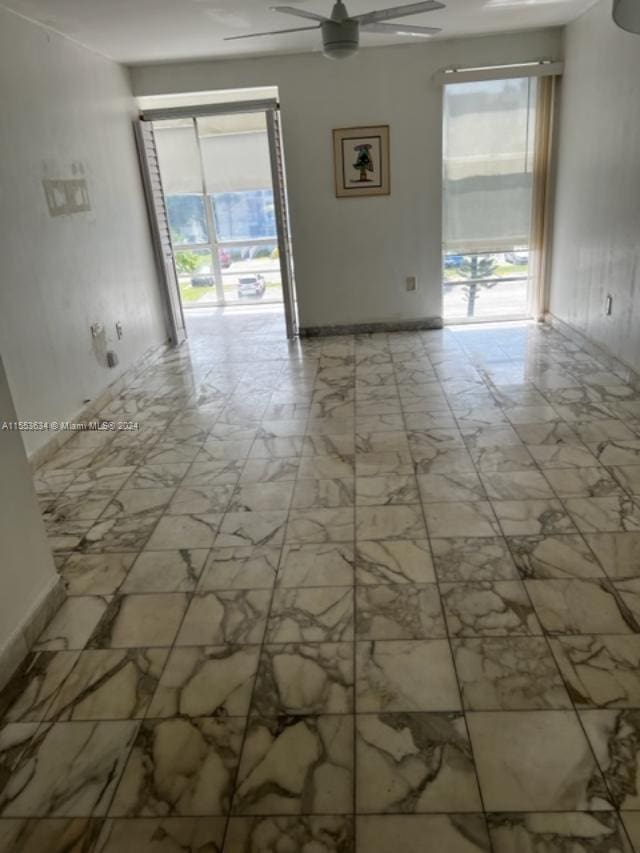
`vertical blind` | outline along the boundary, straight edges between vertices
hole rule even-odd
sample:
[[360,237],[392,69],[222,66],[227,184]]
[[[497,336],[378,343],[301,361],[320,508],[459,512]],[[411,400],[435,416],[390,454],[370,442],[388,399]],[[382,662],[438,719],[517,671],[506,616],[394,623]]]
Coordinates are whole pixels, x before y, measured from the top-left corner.
[[528,245],[531,218],[536,118],[537,79],[532,77],[498,80],[487,80],[446,85],[444,91],[444,219],[443,235],[445,251],[469,253],[486,251],[497,252]]

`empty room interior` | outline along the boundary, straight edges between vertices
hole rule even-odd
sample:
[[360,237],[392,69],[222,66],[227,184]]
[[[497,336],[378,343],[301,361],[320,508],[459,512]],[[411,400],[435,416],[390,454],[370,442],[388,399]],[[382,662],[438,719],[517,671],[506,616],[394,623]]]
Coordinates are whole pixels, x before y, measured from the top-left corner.
[[393,0],[294,0],[276,7],[262,0],[0,0],[0,842],[5,853],[640,853],[640,0]]

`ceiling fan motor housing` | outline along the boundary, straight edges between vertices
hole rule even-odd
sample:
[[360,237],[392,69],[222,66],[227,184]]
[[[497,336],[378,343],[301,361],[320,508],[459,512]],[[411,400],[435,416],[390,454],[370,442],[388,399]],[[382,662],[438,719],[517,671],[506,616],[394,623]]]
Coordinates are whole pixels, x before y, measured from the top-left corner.
[[347,19],[342,21],[328,20],[323,21],[321,26],[323,45],[323,52],[325,56],[334,59],[345,58],[357,52],[359,44],[359,24],[357,20]]

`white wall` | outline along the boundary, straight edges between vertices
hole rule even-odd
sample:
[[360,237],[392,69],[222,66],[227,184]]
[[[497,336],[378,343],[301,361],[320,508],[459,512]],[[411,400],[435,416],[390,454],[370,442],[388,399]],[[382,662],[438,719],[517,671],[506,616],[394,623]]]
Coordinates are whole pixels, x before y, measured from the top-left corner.
[[[0,8],[0,271],[0,346],[18,414],[23,419],[69,419],[152,346],[161,343],[166,336],[131,125],[135,110],[125,69]],[[74,178],[73,171],[85,170],[92,211],[53,218],[49,215],[42,178]],[[108,369],[103,354],[95,353],[89,327],[92,322],[104,323],[109,341],[120,357],[118,369]],[[46,433],[25,434],[26,447],[31,452],[47,439]],[[114,324],[117,319],[124,323],[124,339],[116,342]]]
[[[6,644],[12,639],[12,661],[0,661],[0,685],[9,672],[5,672],[5,664],[11,669],[27,650],[26,642],[20,638],[19,631],[34,608],[58,580],[35,493],[30,467],[27,461],[20,432],[1,430],[0,435],[0,467],[2,487],[2,500],[0,506],[0,654],[6,651]],[[0,421],[14,421],[16,416],[3,365],[0,358]]]
[[[431,80],[435,71],[449,65],[488,65],[559,56],[562,37],[558,29],[516,34],[363,50],[353,59],[332,63],[317,53],[255,59],[132,67],[133,90],[137,96],[271,85],[279,86],[283,124],[301,326],[441,317],[442,310],[441,273],[442,90]],[[391,136],[391,195],[387,197],[336,199],[334,194],[332,128],[389,123]],[[420,286],[416,294],[405,291],[405,276],[416,275]]]
[[[565,63],[562,96],[550,307],[551,312],[636,369],[640,370],[640,113],[640,36],[624,32],[611,21],[611,0],[604,0],[568,27],[566,32]],[[613,315],[605,317],[604,308],[607,292],[613,296]]]

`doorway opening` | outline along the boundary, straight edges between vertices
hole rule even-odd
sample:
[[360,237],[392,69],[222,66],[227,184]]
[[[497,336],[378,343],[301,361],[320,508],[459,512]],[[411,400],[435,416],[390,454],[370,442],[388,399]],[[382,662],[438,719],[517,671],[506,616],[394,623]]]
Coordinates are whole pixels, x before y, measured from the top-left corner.
[[184,309],[283,302],[273,187],[265,112],[252,112],[156,121],[153,125],[182,302]]
[[279,110],[276,99],[230,102],[224,99],[221,103],[145,109],[143,115],[145,155],[150,176],[154,216],[162,220],[159,229],[170,246],[172,281],[167,282],[179,315],[177,322],[186,334],[185,316],[196,310],[271,306],[284,312],[288,337],[296,334],[296,308]]
[[548,86],[552,79],[527,76],[453,83],[444,86],[443,191],[443,315],[446,323],[479,322],[530,318],[539,312],[542,241],[540,230],[546,197],[538,190],[546,181],[548,134],[549,122],[544,120],[550,107]]

